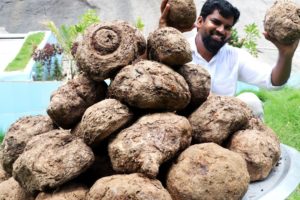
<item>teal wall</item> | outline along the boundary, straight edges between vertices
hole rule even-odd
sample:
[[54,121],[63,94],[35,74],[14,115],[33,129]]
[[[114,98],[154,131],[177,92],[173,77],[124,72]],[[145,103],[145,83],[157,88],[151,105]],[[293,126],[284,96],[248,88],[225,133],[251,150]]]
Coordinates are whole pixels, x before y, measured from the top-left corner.
[[62,83],[57,81],[52,81],[50,82],[0,82],[0,94],[1,92],[0,101],[0,130],[6,131],[12,123],[16,121],[20,117],[29,115],[46,114],[46,110],[50,101],[50,97],[51,93],[57,89]]

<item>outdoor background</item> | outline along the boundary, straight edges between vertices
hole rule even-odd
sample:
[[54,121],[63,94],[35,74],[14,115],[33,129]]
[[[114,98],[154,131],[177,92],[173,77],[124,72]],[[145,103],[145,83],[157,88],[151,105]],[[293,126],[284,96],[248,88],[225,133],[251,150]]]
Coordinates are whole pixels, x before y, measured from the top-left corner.
[[[102,21],[109,21],[119,19],[127,21],[134,24],[139,16],[145,25],[143,32],[146,38],[149,33],[158,27],[158,21],[160,14],[160,8],[161,0],[0,0],[0,33],[27,33],[31,31],[48,30],[40,23],[46,20],[53,20],[58,27],[63,24],[68,25],[76,24],[79,17],[89,9],[96,10]],[[287,144],[295,148],[300,151],[300,104],[300,95],[299,90],[300,84],[300,46],[295,54],[293,62],[292,74],[299,83],[297,89],[287,89],[277,92],[270,92],[262,91],[258,92],[258,96],[261,97],[265,104],[265,118],[266,122],[279,136],[282,143]],[[236,25],[239,34],[243,35],[243,28],[248,24],[255,23],[258,27],[260,32],[263,33],[263,20],[266,11],[276,0],[252,0],[248,1],[236,0],[228,0],[241,11],[241,16],[239,21]],[[257,41],[260,59],[272,65],[276,62],[277,56],[277,51],[271,43],[265,40],[261,33],[261,38]],[[300,185],[291,196],[290,200],[300,200]],[[0,87],[1,95],[6,95],[11,97],[15,97],[14,91],[5,91]],[[4,112],[9,112],[9,105],[5,104],[0,104],[0,111]],[[204,0],[194,0],[197,6],[198,12],[198,16]],[[40,99],[42,97],[29,96],[29,99]],[[22,89],[22,93],[28,93],[31,91]],[[48,101],[50,95],[42,96]],[[19,106],[11,100],[11,103],[15,107]],[[9,51],[10,46],[8,44],[5,50]],[[300,4],[300,0],[293,0],[298,4]],[[19,83],[23,87],[27,84]],[[28,102],[23,98],[21,101]],[[0,61],[4,58],[0,56]],[[0,126],[0,136],[2,134]]]

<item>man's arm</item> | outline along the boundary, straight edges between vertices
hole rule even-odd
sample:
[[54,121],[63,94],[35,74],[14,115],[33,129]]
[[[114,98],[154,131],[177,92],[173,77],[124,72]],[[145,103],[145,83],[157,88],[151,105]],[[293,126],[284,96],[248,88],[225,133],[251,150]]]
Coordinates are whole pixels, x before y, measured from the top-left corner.
[[285,84],[288,80],[290,76],[292,64],[292,60],[295,52],[299,43],[299,39],[290,45],[282,44],[275,39],[270,37],[267,33],[264,33],[265,38],[273,43],[277,48],[279,53],[277,62],[275,66],[272,71],[271,78],[272,84],[275,86],[279,86]]

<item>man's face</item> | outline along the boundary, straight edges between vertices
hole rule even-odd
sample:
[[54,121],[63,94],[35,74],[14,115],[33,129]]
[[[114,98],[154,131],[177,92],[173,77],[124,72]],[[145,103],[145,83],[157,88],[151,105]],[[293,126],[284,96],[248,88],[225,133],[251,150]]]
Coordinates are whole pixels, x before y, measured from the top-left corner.
[[201,37],[204,45],[206,49],[210,52],[214,54],[216,54],[223,45],[230,39],[231,35],[231,30],[233,25],[234,19],[233,17],[225,18],[220,14],[218,10],[215,10],[212,14],[208,15],[205,20],[200,16],[198,19],[198,34],[201,34]]

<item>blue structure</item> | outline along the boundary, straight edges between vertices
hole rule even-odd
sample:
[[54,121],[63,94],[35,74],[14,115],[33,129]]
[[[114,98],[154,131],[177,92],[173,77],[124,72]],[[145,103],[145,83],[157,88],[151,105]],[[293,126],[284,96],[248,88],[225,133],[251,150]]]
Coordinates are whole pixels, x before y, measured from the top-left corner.
[[50,82],[0,82],[0,89],[1,93],[0,104],[0,130],[6,132],[10,125],[14,122],[20,117],[29,115],[46,114],[46,110],[49,104],[50,100],[51,93],[57,89],[62,83],[57,81],[52,81]]

